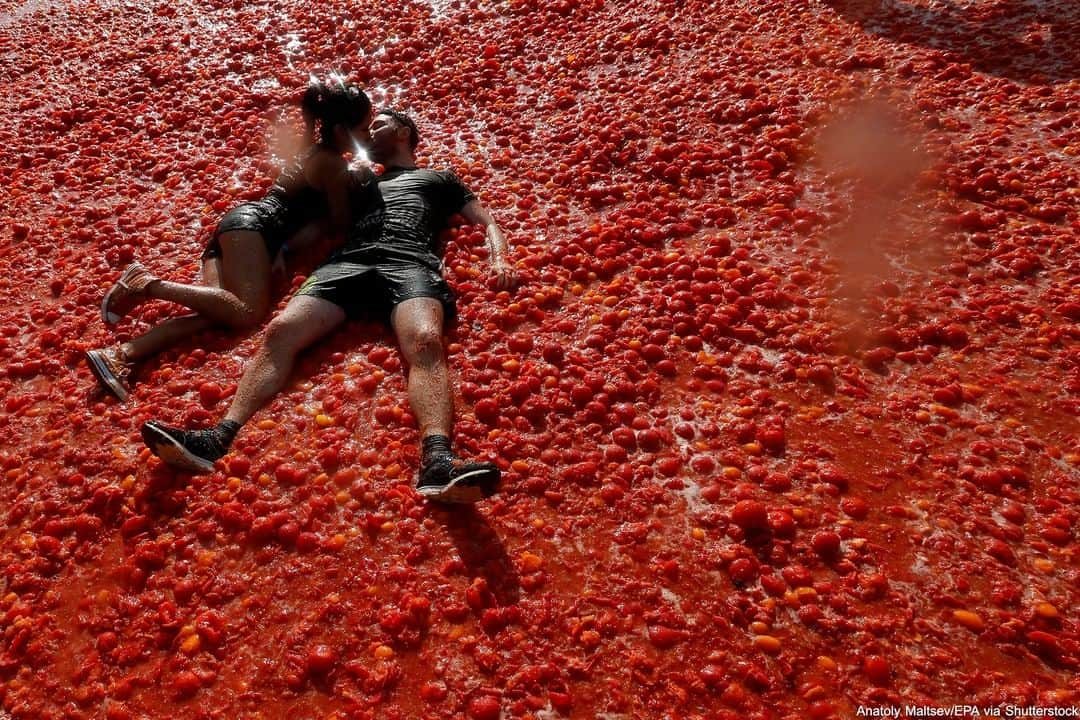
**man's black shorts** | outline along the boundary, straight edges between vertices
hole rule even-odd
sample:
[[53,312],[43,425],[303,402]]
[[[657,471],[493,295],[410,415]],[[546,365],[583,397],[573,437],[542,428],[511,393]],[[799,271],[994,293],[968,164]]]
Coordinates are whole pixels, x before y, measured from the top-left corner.
[[396,305],[406,300],[421,297],[429,297],[441,301],[447,320],[454,315],[455,305],[453,292],[439,273],[423,265],[406,263],[361,264],[352,262],[334,261],[325,264],[316,269],[298,290],[296,295],[307,295],[330,301],[344,309],[349,318],[378,317],[385,320]]

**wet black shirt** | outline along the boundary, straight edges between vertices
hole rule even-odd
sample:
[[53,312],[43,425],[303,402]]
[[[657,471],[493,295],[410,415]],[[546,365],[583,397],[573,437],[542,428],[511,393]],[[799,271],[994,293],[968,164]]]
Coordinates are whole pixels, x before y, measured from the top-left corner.
[[421,168],[391,168],[378,177],[358,175],[351,196],[353,222],[344,245],[331,261],[369,264],[390,262],[419,263],[439,272],[441,266],[439,236],[447,226],[450,217],[464,208],[475,196],[452,171]]
[[298,159],[284,168],[268,191],[263,202],[280,206],[282,221],[287,226],[290,234],[309,222],[325,216],[330,213],[326,193],[311,186],[306,179],[304,170],[306,165],[321,147],[313,145]]

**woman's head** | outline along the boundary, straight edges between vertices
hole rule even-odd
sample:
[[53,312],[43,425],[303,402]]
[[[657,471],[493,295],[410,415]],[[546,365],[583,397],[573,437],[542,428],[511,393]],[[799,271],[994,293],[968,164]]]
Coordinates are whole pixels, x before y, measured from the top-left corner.
[[307,127],[309,136],[313,135],[317,122],[319,129],[319,142],[328,145],[337,145],[339,134],[335,131],[339,126],[347,134],[352,133],[357,129],[366,130],[371,118],[371,103],[369,98],[357,85],[334,79],[328,83],[314,79],[309,84],[301,102],[301,106]]

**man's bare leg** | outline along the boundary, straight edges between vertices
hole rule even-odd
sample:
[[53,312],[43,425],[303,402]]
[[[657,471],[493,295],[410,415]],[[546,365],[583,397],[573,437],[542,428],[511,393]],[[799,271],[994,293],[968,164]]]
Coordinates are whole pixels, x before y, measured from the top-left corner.
[[306,295],[298,295],[293,298],[282,312],[270,324],[259,348],[246,366],[236,393],[224,419],[243,425],[264,405],[283,388],[289,377],[299,353],[338,327],[346,318],[344,310],[332,302]]
[[500,478],[500,470],[492,463],[462,462],[453,455],[450,442],[454,405],[442,337],[444,314],[441,302],[432,298],[413,298],[397,305],[391,315],[391,321],[407,364],[409,401],[419,425],[422,444],[422,464],[417,489],[424,496],[441,502],[468,503],[488,497],[494,493]]
[[190,431],[169,427],[155,421],[143,424],[142,437],[153,453],[170,464],[194,472],[210,472],[217,459],[225,455],[236,433],[268,401],[283,388],[289,377],[299,353],[339,326],[346,319],[344,310],[331,302],[310,296],[298,295],[293,298],[282,313],[270,323],[259,349],[246,366],[237,391],[224,419],[215,427],[204,430]]
[[403,302],[396,306],[391,315],[391,321],[408,368],[408,394],[412,411],[416,415],[422,439],[432,435],[449,436],[452,430],[453,414],[453,401],[442,339],[444,312],[441,302],[431,298],[414,298]]

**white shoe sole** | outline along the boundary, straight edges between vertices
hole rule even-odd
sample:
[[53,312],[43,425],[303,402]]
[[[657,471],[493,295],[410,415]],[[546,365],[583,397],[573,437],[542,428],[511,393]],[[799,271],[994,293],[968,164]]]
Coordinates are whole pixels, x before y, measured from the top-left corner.
[[485,483],[481,477],[490,473],[490,469],[482,468],[453,479],[450,483],[444,486],[421,486],[416,488],[418,493],[429,500],[445,503],[460,504],[472,504],[489,497],[494,494],[498,481],[498,476],[491,482]]
[[171,466],[194,473],[207,473],[214,471],[214,462],[198,456],[190,452],[174,438],[158,426],[148,423],[142,427],[142,436],[145,443],[152,453]]
[[121,286],[117,282],[109,289],[102,300],[101,309],[101,316],[104,323],[108,325],[117,325],[122,318],[122,316],[108,310],[108,306],[115,291]]

